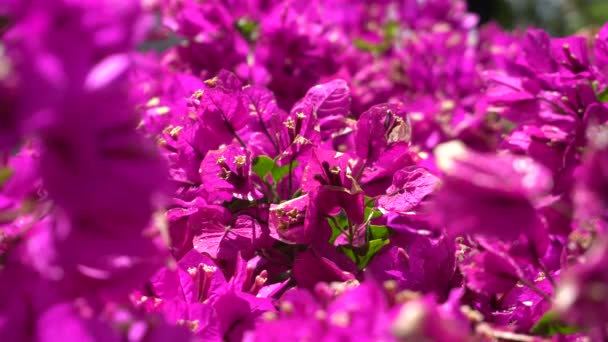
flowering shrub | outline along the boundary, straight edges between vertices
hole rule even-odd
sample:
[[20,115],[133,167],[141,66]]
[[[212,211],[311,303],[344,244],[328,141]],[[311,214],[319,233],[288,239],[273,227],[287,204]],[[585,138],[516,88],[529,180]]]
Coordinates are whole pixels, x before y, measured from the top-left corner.
[[[552,38],[539,29],[508,33],[491,24],[479,27],[477,18],[458,0],[396,1],[221,1],[9,0],[0,5],[0,341],[499,341],[606,341],[608,332],[608,25],[594,37]],[[180,42],[160,54],[141,52],[140,43],[173,34]]]

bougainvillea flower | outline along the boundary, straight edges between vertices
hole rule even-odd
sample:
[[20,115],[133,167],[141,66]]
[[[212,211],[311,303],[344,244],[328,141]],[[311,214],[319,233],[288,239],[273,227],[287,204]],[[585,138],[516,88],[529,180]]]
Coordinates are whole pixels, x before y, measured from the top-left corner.
[[467,150],[461,144],[451,143],[441,146],[437,152],[437,164],[447,174],[442,180],[442,186],[434,199],[442,224],[446,225],[451,233],[456,235],[469,233],[491,235],[507,239],[535,230],[541,224],[534,207],[534,201],[547,194],[552,184],[549,174],[545,168],[526,157],[518,157],[506,154],[501,155],[483,154]]
[[594,56],[596,60],[598,66],[602,72],[606,75],[608,62],[608,25],[604,24],[599,31],[595,40],[594,49]]
[[0,0],[0,340],[217,341],[485,341],[606,340],[606,272],[607,220],[608,26],[557,39],[540,29],[509,32],[494,24],[481,24],[479,16],[468,11],[464,0],[395,1],[193,0],[136,1]]
[[550,308],[551,304],[547,297],[551,295],[554,291],[550,282],[546,279],[539,278],[534,281],[534,285],[538,290],[533,290],[529,287],[525,286],[516,286],[507,291],[500,301],[499,308],[492,315],[496,322],[500,324],[516,324],[520,332],[528,331],[533,328],[534,324],[539,321],[542,317]]
[[387,194],[378,200],[379,207],[387,211],[399,213],[404,213],[409,211],[416,207],[419,203],[434,191],[438,183],[438,178],[430,173],[425,168],[409,167],[395,173],[393,179],[393,184],[386,190]]
[[279,306],[281,317],[272,317],[272,315],[268,315],[261,324],[258,325],[256,330],[248,331],[244,337],[244,341],[280,341],[286,339],[309,339],[322,337],[323,331],[322,322],[314,316],[321,311],[321,307],[314,296],[309,291],[302,289],[290,289],[281,297]]
[[447,295],[447,291],[450,281],[454,274],[455,268],[455,244],[448,238],[443,236],[438,239],[431,238],[412,233],[399,233],[391,236],[391,243],[383,248],[368,265],[367,270],[378,281],[394,280],[400,290],[406,289],[414,291],[433,292],[440,296]]
[[[260,23],[260,37],[257,43],[254,57],[257,63],[263,66],[271,76],[266,85],[277,95],[279,106],[283,108],[288,108],[319,80],[320,76],[333,74],[338,70],[339,52],[343,49],[342,42],[338,38],[340,32],[330,33],[327,27],[317,21],[318,15],[313,4],[291,2],[289,6],[276,6],[264,16]],[[283,48],[287,46],[291,47],[289,49]]]
[[[96,340],[113,341],[120,342],[120,337],[112,328],[108,323],[103,322],[91,317],[87,317],[86,313],[87,307],[80,308],[76,305],[69,303],[57,304],[46,310],[37,320],[36,325],[35,339],[38,341],[52,341],[59,338],[65,341],[92,341]],[[49,326],[54,327],[49,330]]]
[[[47,135],[47,143],[41,156],[40,163],[45,166],[41,171],[45,187],[55,201],[69,212],[73,219],[83,221],[94,220],[96,224],[118,232],[123,231],[126,226],[143,228],[148,223],[155,204],[153,198],[159,194],[159,185],[163,188],[166,175],[163,160],[142,137],[135,132],[129,132],[128,126],[112,128],[98,133],[95,140],[88,138],[80,140],[81,134],[91,133],[84,131],[74,136],[53,135],[53,139]],[[60,177],[70,177],[72,187],[66,187]],[[146,201],[135,200],[135,198],[147,198]]]
[[269,212],[269,223],[270,233],[272,237],[287,243],[296,243],[303,244],[307,243],[309,238],[306,234],[304,222],[309,201],[309,196],[306,194],[301,196],[277,205],[275,204],[271,205]]
[[555,306],[565,320],[583,326],[593,329],[597,329],[601,336],[602,324],[606,323],[603,317],[608,309],[608,278],[603,270],[608,254],[606,239],[598,242],[586,253],[587,263],[576,265],[563,274],[560,284],[556,291],[556,297]]
[[327,258],[316,256],[313,251],[305,251],[297,255],[293,267],[294,279],[301,288],[313,289],[316,284],[321,281],[327,282],[338,281],[345,281],[354,279],[353,275],[340,269],[336,264]]
[[243,91],[244,102],[249,112],[249,120],[243,135],[245,138],[247,133],[251,134],[251,140],[255,137],[260,137],[254,140],[260,142],[257,144],[250,143],[249,149],[251,147],[254,157],[260,154],[275,157],[285,148],[287,142],[281,140],[281,133],[284,127],[283,124],[287,118],[287,113],[278,107],[274,94],[267,89],[259,86],[246,86]]
[[194,250],[193,249],[178,261],[176,267],[173,269],[166,267],[158,271],[152,278],[150,282],[154,293],[158,298],[165,300],[180,300],[187,303],[192,303],[203,302],[226,286],[227,282],[215,262],[206,255]]
[[162,8],[164,10],[163,23],[166,27],[188,40],[190,44],[177,47],[174,52],[176,56],[175,64],[183,68],[192,69],[195,73],[204,77],[212,76],[222,69],[233,69],[247,55],[247,45],[245,39],[241,37],[233,23],[236,19],[226,5],[220,2],[215,2],[202,4],[195,1],[167,1]]
[[258,196],[252,187],[250,182],[251,164],[250,154],[247,151],[236,145],[229,145],[221,149],[209,152],[203,160],[199,170],[201,174],[201,181],[209,195],[207,199],[211,202],[220,200],[227,201],[234,197],[242,199],[254,198]]
[[[575,194],[575,199],[577,207],[577,216],[584,221],[595,220],[602,217],[605,221],[605,216],[608,209],[608,198],[605,193],[608,188],[605,175],[608,173],[608,146],[600,146],[590,149],[585,156],[584,161],[577,173],[578,182]],[[606,132],[604,128],[602,135]],[[604,230],[605,228],[599,228]]]
[[356,145],[357,155],[370,165],[377,161],[383,151],[391,144],[398,142],[405,142],[409,143],[411,136],[411,127],[408,116],[403,117],[403,106],[396,104],[383,104],[374,106],[362,114],[357,123],[357,131],[355,139]]
[[201,253],[208,253],[212,258],[227,259],[232,259],[240,252],[249,255],[253,252],[254,239],[261,237],[261,229],[258,223],[250,216],[242,215],[233,219],[228,211],[224,207],[211,205],[204,208],[200,208],[198,212],[192,215],[188,219],[188,224],[193,236],[193,243],[194,249]]
[[494,251],[488,250],[469,256],[470,259],[460,265],[460,267],[467,282],[467,286],[477,292],[495,294],[504,292],[515,286],[519,278],[518,270],[514,265],[514,260],[508,256],[497,253]]
[[314,148],[312,154],[306,166],[302,175],[302,191],[308,193],[321,186],[332,186],[338,188],[342,187],[351,190],[353,183],[352,179],[353,175],[353,166],[350,162],[352,159],[349,154],[334,151]]
[[265,313],[270,312],[274,312],[274,307],[268,299],[264,298],[259,298],[248,293],[229,291],[219,296],[215,301],[213,305],[218,315],[220,326],[220,332],[226,339],[237,341],[242,340],[244,333],[249,330],[254,329],[257,324],[261,322]]
[[418,340],[427,339],[435,341],[468,341],[469,339],[467,331],[469,328],[467,320],[461,312],[454,307],[457,302],[457,293],[453,293],[448,301],[441,306],[436,304],[430,295],[409,301],[402,305],[398,310],[391,328],[393,335],[400,340],[405,340],[414,339]]

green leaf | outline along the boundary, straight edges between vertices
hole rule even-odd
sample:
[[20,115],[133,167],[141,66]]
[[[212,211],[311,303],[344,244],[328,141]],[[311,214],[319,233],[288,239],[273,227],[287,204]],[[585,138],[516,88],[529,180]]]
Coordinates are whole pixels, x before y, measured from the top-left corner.
[[14,170],[10,168],[6,167],[2,167],[4,168],[0,168],[0,186],[2,185],[10,179],[13,175],[14,174]]
[[235,27],[239,32],[247,41],[252,42],[256,41],[258,37],[259,31],[259,25],[257,22],[243,17],[238,20],[234,23]]
[[353,42],[355,47],[363,51],[381,54],[387,51],[390,47],[393,42],[397,37],[399,33],[400,27],[398,22],[394,21],[391,21],[386,23],[383,29],[382,36],[383,34],[383,41],[379,43],[370,42],[361,38],[356,38]]
[[[252,168],[253,172],[257,175],[264,180],[266,180],[267,175],[271,174],[270,175],[274,181],[274,184],[278,184],[285,176],[289,174],[290,168],[290,164],[282,166],[278,166],[275,160],[265,155],[261,155],[254,158]],[[294,160],[291,164],[291,170],[295,169],[300,163]]]
[[531,329],[531,333],[536,335],[547,336],[551,336],[559,334],[565,335],[577,333],[581,330],[579,328],[571,325],[568,325],[561,320],[555,312],[550,310],[545,313],[536,323]]
[[342,208],[339,214],[327,219],[332,229],[332,235],[329,241],[330,244],[333,244],[337,238],[339,236],[348,229],[349,221],[345,210]]
[[383,239],[387,239],[390,235],[390,230],[387,226],[383,225],[372,225],[370,224],[368,228],[368,229],[370,240]]
[[381,217],[383,215],[382,212],[372,207],[366,207],[364,210],[364,216],[366,221],[370,221],[377,218]]
[[366,195],[364,197],[364,203],[366,208],[375,208],[376,204],[376,200],[374,197],[370,197]]
[[342,245],[337,248],[341,251],[341,252],[350,258],[353,262],[357,263],[358,259],[357,261],[358,256],[355,253],[355,252],[351,246],[343,245]]
[[[283,166],[279,166],[275,164],[274,165],[270,171],[271,176],[275,182],[276,183],[277,183],[286,176],[289,172],[290,168],[290,164],[285,165]],[[295,169],[299,164],[300,163],[296,161],[292,161],[294,162],[291,162],[291,170]]]
[[608,102],[608,87],[606,87],[600,92],[596,95],[598,100],[598,101],[603,102]]
[[362,269],[366,266],[373,257],[374,256],[381,250],[383,246],[387,245],[389,243],[389,239],[376,239],[368,242],[368,246],[367,250],[365,254],[359,261],[359,268]]
[[389,21],[384,27],[384,36],[385,42],[392,42],[397,36],[399,32],[400,26],[399,28],[399,23],[395,21]]
[[360,38],[356,38],[353,42],[356,48],[363,51],[367,52],[382,53],[388,48],[386,44],[384,42],[380,43],[372,43]]
[[359,269],[361,270],[366,267],[371,260],[382,248],[384,246],[389,243],[389,239],[376,239],[370,241],[364,245],[360,247],[353,247],[345,245],[339,246],[340,251],[343,253],[356,263]]
[[275,161],[269,157],[264,155],[254,157],[252,168],[253,172],[261,178],[265,179],[266,175],[276,166]]
[[301,196],[302,194],[302,189],[300,188],[293,194],[292,198],[296,198]]

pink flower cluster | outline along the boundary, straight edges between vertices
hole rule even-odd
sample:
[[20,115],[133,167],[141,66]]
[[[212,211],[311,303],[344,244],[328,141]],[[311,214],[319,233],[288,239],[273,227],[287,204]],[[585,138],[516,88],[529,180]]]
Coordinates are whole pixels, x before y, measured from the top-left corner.
[[[608,24],[593,36],[552,37],[538,29],[509,33],[492,24],[482,26],[461,0],[307,0],[157,0],[7,0],[0,4],[0,341],[440,341],[608,341]],[[174,42],[161,52],[144,52],[143,45]]]

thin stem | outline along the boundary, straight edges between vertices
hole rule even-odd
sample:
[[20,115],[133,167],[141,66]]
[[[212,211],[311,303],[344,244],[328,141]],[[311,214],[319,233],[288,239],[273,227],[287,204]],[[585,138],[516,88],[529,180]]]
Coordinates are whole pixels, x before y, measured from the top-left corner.
[[234,128],[233,129],[232,125],[226,120],[224,121],[227,127],[232,134],[237,140],[241,146],[245,149],[247,149],[247,147],[243,140],[242,139],[238,134]]
[[372,140],[368,141],[368,152],[366,156],[365,160],[362,166],[358,171],[354,179],[358,184],[362,175],[365,169],[368,165],[368,162],[371,157],[372,151],[372,146],[371,141]]
[[342,234],[346,234],[347,232],[340,227],[335,217],[327,215],[325,215],[323,216],[333,221],[335,227],[336,227],[340,230]]
[[294,162],[298,156],[298,152],[294,152],[291,156],[290,163],[289,161],[288,176],[288,198],[292,198],[293,192],[292,194],[293,188],[293,179],[292,181],[293,176],[292,174],[293,170],[293,166]]
[[551,304],[552,300],[543,290],[539,288],[533,283],[527,279],[523,277],[520,277],[519,280],[522,284],[526,286],[533,291],[539,295],[545,300]]
[[[373,196],[375,197],[370,197],[370,200],[366,201],[364,205],[366,207],[370,205],[368,204],[375,202],[375,200],[380,196]],[[386,195],[389,196],[390,196],[390,194]]]
[[543,262],[539,258],[538,263],[546,278],[552,286],[555,289],[557,286],[555,279],[551,273],[547,268]]
[[541,270],[544,274],[546,279],[549,281],[553,288],[556,288],[557,284],[556,284],[555,280],[546,266],[543,262],[542,259],[534,245],[535,244],[530,244],[529,246],[529,250],[530,252],[533,256],[536,264]]
[[564,115],[568,115],[568,113],[563,110],[563,109],[553,102],[547,99],[537,96],[535,99],[541,102],[544,102],[548,104],[561,114]]

